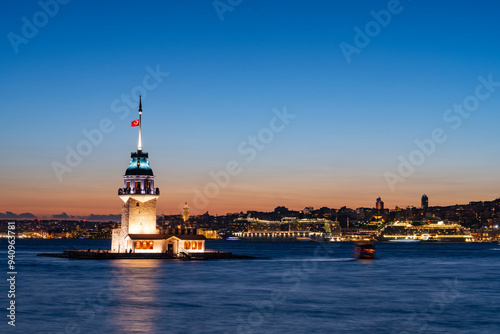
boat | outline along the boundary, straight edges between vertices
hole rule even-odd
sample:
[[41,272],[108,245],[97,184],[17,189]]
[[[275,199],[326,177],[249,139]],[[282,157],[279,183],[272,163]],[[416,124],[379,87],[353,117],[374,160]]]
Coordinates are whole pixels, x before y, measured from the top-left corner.
[[224,240],[229,241],[240,241],[241,239],[237,237],[228,237]]
[[418,225],[414,225],[404,222],[396,222],[392,224],[389,224],[381,228],[378,233],[377,239],[381,241],[412,242],[418,242],[417,240],[424,242],[470,242],[473,238],[470,232],[458,223],[444,223],[442,220],[437,223],[431,223]]
[[306,242],[312,241],[313,240],[309,237],[296,237],[296,239],[297,241]]
[[416,243],[422,241],[418,239],[391,239],[393,240],[389,240],[389,242],[393,242],[406,243]]
[[375,247],[373,243],[371,242],[358,242],[355,247],[354,252],[356,259],[364,260],[365,259],[375,259]]

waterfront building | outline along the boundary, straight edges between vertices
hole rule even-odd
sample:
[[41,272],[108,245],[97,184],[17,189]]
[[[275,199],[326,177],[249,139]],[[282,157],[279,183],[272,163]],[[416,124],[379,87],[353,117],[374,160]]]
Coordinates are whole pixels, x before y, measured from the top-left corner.
[[209,229],[202,229],[198,228],[195,232],[199,235],[203,235],[206,239],[222,239],[217,230]]
[[[170,253],[177,255],[184,253],[199,253],[205,251],[205,236],[185,233],[185,229],[181,231],[175,230],[167,234],[161,234],[156,223],[156,206],[160,193],[159,187],[155,187],[155,177],[149,163],[149,154],[142,150],[141,128],[142,124],[142,100],[139,104],[139,118],[138,122],[139,129],[138,150],[131,153],[131,161],[123,176],[123,188],[118,189],[118,195],[122,202],[121,227],[112,231],[112,253]],[[133,126],[138,123],[134,121]]]

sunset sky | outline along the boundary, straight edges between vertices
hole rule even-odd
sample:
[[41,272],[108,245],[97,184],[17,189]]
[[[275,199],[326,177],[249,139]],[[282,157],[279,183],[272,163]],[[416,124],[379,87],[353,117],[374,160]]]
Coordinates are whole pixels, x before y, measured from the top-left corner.
[[[1,13],[0,80],[2,90],[1,173],[0,212],[31,213],[42,217],[65,212],[69,215],[120,214],[122,201],[116,195],[132,152],[137,149],[137,129],[129,125],[137,118],[138,94],[143,94],[143,150],[148,153],[160,192],[157,214],[178,213],[187,201],[193,213],[223,214],[250,210],[270,211],[280,204],[296,210],[306,207],[373,207],[379,195],[387,207],[420,205],[420,196],[427,193],[430,205],[448,205],[500,198],[500,35],[499,4],[492,1],[430,1],[257,1],[253,0],[91,1],[44,0],[7,2]],[[79,158],[67,159],[68,151],[83,152]],[[213,179],[214,173],[221,177],[218,186]],[[84,133],[93,133],[92,143]]]

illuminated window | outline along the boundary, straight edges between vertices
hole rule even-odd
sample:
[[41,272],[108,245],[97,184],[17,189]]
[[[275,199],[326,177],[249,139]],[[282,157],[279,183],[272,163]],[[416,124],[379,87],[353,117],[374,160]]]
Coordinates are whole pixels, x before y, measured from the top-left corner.
[[153,250],[154,248],[154,242],[152,241],[136,241],[135,244],[135,249],[146,250]]
[[202,241],[198,241],[198,249],[201,250],[203,249],[203,242]]
[[185,241],[184,246],[185,249],[187,250],[191,249],[191,242],[187,241]]
[[192,244],[192,249],[195,250],[197,249],[197,245],[196,241],[193,241]]

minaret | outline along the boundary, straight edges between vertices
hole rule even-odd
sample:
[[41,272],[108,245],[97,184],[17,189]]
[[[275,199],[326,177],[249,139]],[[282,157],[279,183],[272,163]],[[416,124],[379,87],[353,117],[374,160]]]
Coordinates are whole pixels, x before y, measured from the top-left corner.
[[154,176],[148,160],[148,153],[142,151],[141,129],[142,113],[142,102],[140,97],[139,108],[139,135],[137,152],[131,152],[131,161],[123,177],[124,183],[123,188],[118,189],[118,195],[123,202],[121,220],[121,228],[113,230],[112,245],[111,252],[125,253],[131,249],[132,242],[130,242],[129,234],[158,234],[156,223],[156,202],[159,197],[159,188],[154,187]]

